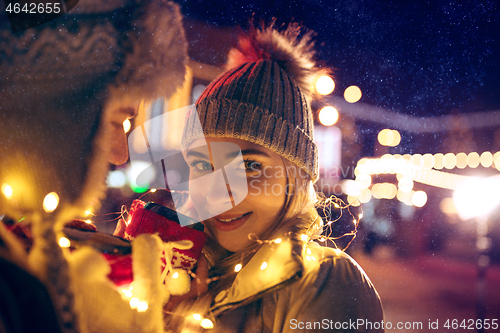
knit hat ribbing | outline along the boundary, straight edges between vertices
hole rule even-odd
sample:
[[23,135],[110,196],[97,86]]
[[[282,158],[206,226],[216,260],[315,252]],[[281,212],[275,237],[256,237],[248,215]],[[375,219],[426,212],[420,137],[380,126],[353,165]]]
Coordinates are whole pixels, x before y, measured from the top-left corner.
[[[313,119],[307,96],[310,80],[315,71],[310,44],[298,40],[297,26],[291,26],[282,34],[271,28],[263,29],[240,41],[240,45],[252,45],[252,50],[242,50],[254,58],[247,61],[221,75],[208,86],[196,102],[196,111],[189,115],[183,135],[183,149],[187,149],[190,142],[197,138],[206,137],[226,137],[242,139],[260,145],[273,151],[305,170],[314,182],[318,179],[318,149],[313,140]],[[198,115],[203,133],[197,125],[196,115]],[[229,63],[235,63],[230,54]],[[249,57],[243,57],[243,61],[248,60]]]

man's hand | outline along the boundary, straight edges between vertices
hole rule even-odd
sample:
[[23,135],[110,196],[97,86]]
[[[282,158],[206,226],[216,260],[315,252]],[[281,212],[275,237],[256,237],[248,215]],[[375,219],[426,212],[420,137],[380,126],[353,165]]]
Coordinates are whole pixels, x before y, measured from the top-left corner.
[[[184,295],[176,296],[171,296],[168,303],[165,305],[164,310],[168,312],[172,312],[177,306],[179,304],[186,299],[195,298],[199,296],[208,290],[208,286],[207,282],[208,278],[208,264],[204,256],[202,254],[197,263],[197,267],[195,273],[196,277],[192,279],[190,288],[189,292]],[[119,219],[115,230],[113,234],[115,236],[122,237],[123,239],[125,233],[126,225],[125,221],[123,219]]]

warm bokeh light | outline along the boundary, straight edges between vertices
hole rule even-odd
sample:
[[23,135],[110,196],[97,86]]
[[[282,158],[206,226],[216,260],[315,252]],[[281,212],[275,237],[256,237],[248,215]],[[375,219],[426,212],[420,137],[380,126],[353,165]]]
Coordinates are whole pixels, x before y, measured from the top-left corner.
[[434,168],[439,170],[444,168],[444,154],[440,153],[438,153],[434,155]]
[[398,190],[397,195],[397,199],[402,202],[409,206],[413,205],[412,204],[412,201],[413,191],[405,192]]
[[59,197],[56,192],[50,192],[50,193],[46,195],[43,201],[43,207],[46,212],[53,212],[57,207],[59,203]]
[[393,171],[394,163],[394,159],[392,155],[390,154],[385,154],[381,156],[379,160],[379,170],[385,173],[390,173]]
[[453,198],[447,197],[449,198],[443,198],[440,203],[440,208],[442,212],[449,215],[456,214],[457,212]]
[[464,169],[467,165],[467,154],[466,154],[462,152],[456,155],[456,167],[460,169]]
[[354,180],[348,179],[344,179],[341,183],[343,193],[344,193],[351,196],[356,197],[360,195],[361,191],[360,183]]
[[453,200],[458,213],[461,219],[465,220],[476,217],[483,216],[487,216],[500,202],[500,175],[487,178],[482,178],[470,177],[458,184],[453,195]]
[[398,187],[400,191],[408,193],[408,192],[412,191],[414,184],[412,178],[408,176],[405,176],[401,178],[398,183]]
[[412,200],[413,205],[417,207],[422,207],[426,204],[427,200],[427,194],[423,191],[417,191],[413,193]]
[[452,169],[455,168],[457,161],[455,154],[451,153],[446,153],[448,154],[444,155],[444,167],[448,169]]
[[500,152],[496,152],[493,156],[493,161],[495,165],[496,169],[500,171]]
[[371,179],[370,175],[366,174],[363,173],[356,176],[356,179],[355,179],[361,189],[365,189],[369,187],[371,184]]
[[[450,189],[454,190],[457,184],[463,179],[468,177],[460,175],[437,170],[424,168],[424,165],[428,165],[430,159],[427,154],[423,156],[419,154],[412,155],[406,154],[402,156],[398,155],[385,154],[378,158],[363,158],[359,160],[355,168],[354,173],[357,181],[345,180],[341,182],[345,194],[355,197],[360,197],[360,192],[363,188],[363,175],[395,174],[398,181],[405,177],[411,177],[412,181],[421,183],[437,187]],[[447,154],[447,158],[453,163],[456,159],[454,154]],[[444,155],[437,154],[437,161],[444,159]],[[372,195],[377,198],[377,192]]]
[[13,191],[11,186],[5,183],[2,186],[2,191],[5,196],[9,199],[12,197]]
[[267,262],[263,262],[260,268],[262,269],[260,270],[265,270],[267,267]]
[[394,199],[397,193],[397,188],[394,184],[390,183],[377,183],[379,184],[374,184],[372,188],[372,194],[374,198],[379,199]]
[[339,114],[336,108],[335,108],[331,106],[325,106],[320,110],[319,115],[319,120],[322,125],[327,126],[331,126],[335,124],[339,118]]
[[133,287],[131,286],[127,289],[122,289],[121,291],[125,296],[129,298],[133,297],[133,292],[132,294]]
[[138,308],[139,304],[140,304],[140,300],[136,297],[133,297],[130,301],[129,303],[131,308],[134,309]]
[[486,168],[490,167],[493,163],[493,155],[491,152],[487,151],[485,152],[483,152],[480,157],[480,162],[482,166]]
[[200,325],[201,325],[202,328],[207,329],[213,329],[214,327],[213,322],[209,319],[206,318],[202,320]]
[[398,146],[401,140],[401,137],[399,132],[395,130],[385,129],[381,130],[378,135],[378,140],[381,145],[393,147]]
[[387,146],[390,139],[391,141],[392,139],[392,134],[389,129],[384,129],[379,132],[377,137],[378,141],[381,145]]
[[400,144],[401,140],[401,136],[399,132],[396,130],[392,130],[393,136],[392,145],[390,146],[394,147]]
[[131,123],[129,119],[126,119],[123,123],[124,132],[127,133],[128,133],[131,127]]
[[423,158],[423,167],[426,169],[430,169],[434,167],[435,161],[434,157],[433,155],[428,153],[429,154],[424,154],[422,158]]
[[476,152],[472,152],[468,154],[467,159],[467,163],[469,167],[473,168],[477,168],[479,165],[480,161],[480,157],[478,153]]
[[148,308],[148,303],[144,301],[142,301],[138,304],[137,309],[137,311],[140,312],[145,312]]
[[395,130],[392,130],[392,141],[390,146],[393,147],[395,147],[401,143],[401,134],[399,134],[399,132]]
[[346,101],[350,103],[354,103],[360,100],[362,96],[362,93],[359,87],[355,86],[350,86],[345,90],[344,95],[344,97]]
[[70,241],[69,239],[65,237],[61,237],[58,242],[59,246],[65,248],[71,247],[70,246]]
[[[372,197],[372,193],[370,189],[365,189],[361,190],[361,193],[358,198],[361,203],[366,203],[370,201]],[[360,218],[361,220],[361,217]]]
[[413,154],[410,159],[410,163],[416,166],[421,167],[425,164],[424,163],[423,156],[420,154]]
[[348,195],[347,198],[348,203],[352,206],[355,207],[359,206],[360,204],[360,202],[358,198],[354,196]]
[[234,269],[235,272],[239,272],[241,270],[242,266],[241,264],[237,264]]
[[324,75],[326,76],[321,76],[316,82],[316,89],[320,95],[327,95],[333,92],[333,91],[335,87],[335,83],[331,77]]

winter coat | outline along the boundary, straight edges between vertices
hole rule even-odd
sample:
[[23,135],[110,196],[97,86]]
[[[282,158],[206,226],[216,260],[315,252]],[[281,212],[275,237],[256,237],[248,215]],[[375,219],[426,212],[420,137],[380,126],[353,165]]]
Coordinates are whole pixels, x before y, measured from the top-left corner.
[[[8,231],[5,227],[1,218],[0,220],[0,332],[4,333],[26,333],[47,332],[60,333],[59,324],[54,307],[46,287],[42,282],[32,275],[28,268],[27,256],[25,250],[14,234]],[[3,219],[7,219],[4,215]]]
[[370,280],[359,265],[348,254],[336,249],[323,247],[314,242],[305,242],[287,239],[279,243],[265,244],[241,270],[230,287],[217,295],[212,310],[218,320],[216,330],[218,332],[340,332],[385,332],[381,327],[383,319],[383,312],[379,296]]

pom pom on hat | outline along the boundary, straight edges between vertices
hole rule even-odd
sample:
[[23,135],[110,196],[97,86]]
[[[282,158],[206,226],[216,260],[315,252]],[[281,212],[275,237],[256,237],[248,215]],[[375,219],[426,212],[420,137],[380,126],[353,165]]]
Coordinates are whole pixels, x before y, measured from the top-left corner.
[[298,23],[290,23],[284,30],[280,31],[275,28],[274,20],[270,25],[262,27],[257,27],[252,24],[248,32],[239,34],[238,45],[229,51],[226,71],[238,67],[247,62],[256,62],[260,60],[271,60],[277,62],[282,69],[292,78],[309,100],[313,92],[312,87],[319,74],[323,71],[316,64],[314,60],[315,55],[313,37],[314,31],[305,31]]

